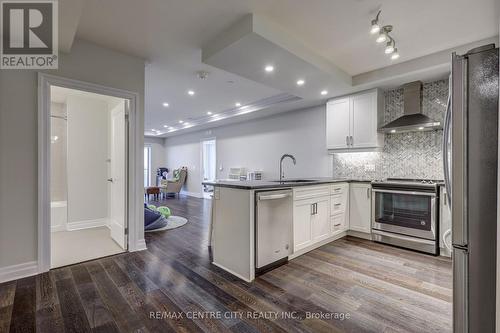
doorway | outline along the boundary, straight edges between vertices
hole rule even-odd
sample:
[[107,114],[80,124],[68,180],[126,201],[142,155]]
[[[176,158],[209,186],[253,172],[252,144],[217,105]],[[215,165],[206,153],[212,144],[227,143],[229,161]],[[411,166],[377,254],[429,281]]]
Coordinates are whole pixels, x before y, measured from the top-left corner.
[[[212,181],[216,179],[216,142],[215,137],[211,139],[206,139],[201,142],[202,158],[202,181]],[[211,198],[213,191],[213,186],[202,185],[202,192],[204,198]]]
[[38,212],[38,260],[39,272],[45,272],[50,269],[127,251],[145,250],[142,204],[142,171],[139,163],[142,159],[142,139],[142,130],[136,126],[136,114],[138,95],[135,93],[40,73],[39,78],[39,145],[38,168],[39,179],[38,194],[39,199]]
[[51,86],[50,118],[51,130],[50,158],[51,246],[51,268],[55,268],[115,254],[127,251],[126,236],[126,141],[126,117],[128,101],[120,98],[60,87]]

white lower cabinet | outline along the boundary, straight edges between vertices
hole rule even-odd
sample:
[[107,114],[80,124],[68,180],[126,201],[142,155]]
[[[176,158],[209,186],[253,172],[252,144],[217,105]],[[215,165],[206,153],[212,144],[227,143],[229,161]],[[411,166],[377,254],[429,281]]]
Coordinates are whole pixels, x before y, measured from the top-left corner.
[[336,234],[344,231],[347,229],[346,222],[346,215],[347,214],[344,213],[332,216],[331,217],[331,230],[332,234]]
[[367,183],[350,183],[349,208],[349,230],[367,233],[371,233],[371,184]]
[[347,229],[349,185],[348,183],[341,183],[327,186],[321,185],[294,189],[293,234],[293,252],[296,252],[319,243]]
[[311,227],[312,205],[313,203],[311,199],[306,199],[304,200],[299,200],[294,202],[293,215],[293,247],[294,245],[293,251],[295,252],[308,246],[312,244],[312,231]]
[[329,237],[331,233],[330,222],[329,203],[330,197],[323,197],[317,199],[315,203],[315,207],[314,212],[311,216],[312,239],[313,243],[323,240]]

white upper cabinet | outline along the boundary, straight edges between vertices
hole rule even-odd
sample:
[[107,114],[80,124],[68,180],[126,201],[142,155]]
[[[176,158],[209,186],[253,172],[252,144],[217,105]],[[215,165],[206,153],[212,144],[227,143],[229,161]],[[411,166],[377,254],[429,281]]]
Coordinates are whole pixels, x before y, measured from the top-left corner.
[[326,122],[327,132],[326,130],[327,142],[327,149],[344,149],[348,146],[348,142],[350,133],[350,98],[341,98],[330,101],[327,103]]
[[327,103],[326,120],[326,139],[327,149],[332,150],[344,151],[351,150],[375,150],[383,146],[383,134],[377,132],[379,119],[382,115],[383,103],[382,93],[377,89],[349,96],[331,100]]

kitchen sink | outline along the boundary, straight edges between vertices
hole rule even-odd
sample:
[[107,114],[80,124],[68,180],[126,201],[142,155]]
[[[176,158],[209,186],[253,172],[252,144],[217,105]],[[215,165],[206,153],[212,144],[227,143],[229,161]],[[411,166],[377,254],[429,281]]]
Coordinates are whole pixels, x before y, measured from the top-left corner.
[[283,183],[302,183],[315,182],[318,180],[308,179],[285,179],[281,180],[275,180],[270,182]]

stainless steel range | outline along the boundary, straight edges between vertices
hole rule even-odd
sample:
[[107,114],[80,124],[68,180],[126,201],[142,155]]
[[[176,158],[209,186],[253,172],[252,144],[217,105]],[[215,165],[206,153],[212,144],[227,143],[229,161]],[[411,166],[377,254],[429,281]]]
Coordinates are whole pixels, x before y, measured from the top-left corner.
[[372,182],[372,239],[376,241],[407,248],[435,255],[439,254],[438,240],[439,236],[438,227],[438,219],[439,181],[434,180],[389,178]]

